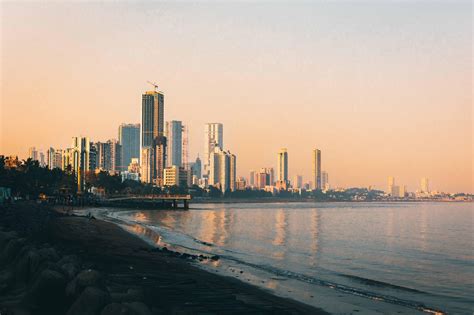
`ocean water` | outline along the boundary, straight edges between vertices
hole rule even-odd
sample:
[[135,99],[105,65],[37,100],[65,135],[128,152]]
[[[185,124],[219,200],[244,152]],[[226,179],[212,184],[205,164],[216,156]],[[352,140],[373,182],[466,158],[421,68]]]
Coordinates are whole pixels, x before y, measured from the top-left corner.
[[95,214],[117,223],[154,244],[183,252],[215,254],[221,257],[220,261],[196,263],[202,267],[212,272],[239,278],[243,281],[271,290],[277,294],[320,307],[332,313],[397,313],[410,314],[420,312],[458,314],[472,314],[474,303],[474,227],[472,203],[230,203],[226,204],[193,204],[190,211],[171,211],[94,209]]

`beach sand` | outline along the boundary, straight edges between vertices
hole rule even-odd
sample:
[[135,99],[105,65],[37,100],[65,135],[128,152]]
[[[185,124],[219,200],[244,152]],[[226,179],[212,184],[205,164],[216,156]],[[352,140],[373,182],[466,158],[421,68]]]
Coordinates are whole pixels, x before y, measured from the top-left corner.
[[[189,257],[185,259],[172,252],[158,250],[144,241],[111,223],[95,219],[59,214],[46,207],[42,207],[32,204],[23,204],[0,209],[2,235],[10,235],[7,231],[15,231],[19,237],[24,237],[23,248],[18,250],[16,254],[0,250],[0,267],[4,278],[9,277],[4,274],[19,272],[13,266],[18,266],[24,259],[26,249],[51,248],[59,254],[27,280],[17,276],[0,289],[0,314],[42,314],[81,313],[81,302],[87,306],[87,294],[91,295],[92,289],[71,293],[71,284],[79,283],[77,279],[93,271],[99,274],[101,279],[99,289],[106,293],[94,312],[98,314],[116,313],[120,309],[125,314],[263,314],[328,314],[322,310],[289,299],[278,297],[262,289],[246,284],[235,279],[210,273],[191,265]],[[39,296],[34,291],[41,279],[40,273],[46,268],[59,271],[67,269],[64,257],[77,257],[78,270],[73,274],[64,273],[66,292],[56,307],[45,305],[37,301],[32,304],[30,296]],[[2,236],[0,240],[5,248],[11,240]]]

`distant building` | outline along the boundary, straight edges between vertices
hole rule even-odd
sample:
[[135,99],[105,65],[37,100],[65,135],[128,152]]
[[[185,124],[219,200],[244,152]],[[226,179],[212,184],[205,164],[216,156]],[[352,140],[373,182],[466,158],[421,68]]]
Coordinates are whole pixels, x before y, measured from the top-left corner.
[[131,162],[133,158],[140,159],[140,124],[124,124],[119,125],[119,143],[121,146],[121,155],[120,159],[121,161],[120,165],[117,165],[118,170],[123,171],[127,170],[128,166]]
[[287,183],[288,181],[288,153],[286,148],[282,148],[278,154],[277,157],[277,179],[280,183],[283,182]]
[[140,173],[140,167],[139,158],[132,158],[132,159],[129,165],[128,166],[128,172],[133,173]]
[[45,167],[47,166],[45,156],[43,152],[39,152],[39,164],[41,167]]
[[245,190],[246,188],[246,181],[244,177],[239,177],[236,181],[236,190]]
[[393,187],[392,185],[391,196],[394,197],[399,197],[400,195],[400,187],[395,185]]
[[322,189],[322,185],[321,174],[322,173],[321,168],[321,150],[317,149],[314,149],[312,153],[312,173],[313,185],[314,183],[313,189],[317,189],[320,190]]
[[96,170],[97,168],[97,148],[95,144],[96,143],[90,142],[89,161],[89,170],[92,171]]
[[297,188],[298,189],[303,188],[303,177],[300,175],[295,175],[294,177],[293,184],[293,188]]
[[57,168],[61,168],[62,166],[62,150],[55,150],[54,148],[50,147],[47,151],[47,167],[52,170],[52,169]]
[[149,91],[142,95],[142,147],[149,147],[153,146],[153,142],[156,137],[164,135],[164,96],[162,92],[154,91]]
[[204,152],[204,176],[210,176],[210,171],[211,155],[214,151],[215,148],[219,148],[221,151],[224,148],[223,143],[223,123],[206,123],[205,126]]
[[168,144],[167,149],[168,149],[167,164],[169,166],[176,166],[180,167],[184,165],[182,163],[183,149],[183,126],[181,121],[172,120],[166,123],[165,134],[166,135]]
[[29,149],[29,153],[28,158],[32,159],[33,161],[37,161],[38,159],[38,150],[37,152],[36,147],[30,147]]
[[153,183],[154,173],[154,151],[153,147],[149,146],[150,147],[146,147],[142,148],[141,155],[141,164],[140,171],[141,169],[140,177],[141,181],[149,184]]
[[327,172],[325,171],[323,171],[321,180],[322,188],[324,191],[328,191],[330,188],[329,181],[329,177]]
[[201,160],[198,155],[195,161],[191,168],[192,172],[193,175],[196,176],[197,179],[199,179],[203,176],[201,176],[202,169],[202,165]]
[[255,187],[255,180],[256,172],[252,170],[251,172],[250,170],[249,179],[249,186],[251,187]]
[[72,142],[72,169],[75,173],[78,184],[78,190],[83,192],[85,184],[85,176],[89,169],[89,159],[90,145],[89,138],[85,137],[73,137]]
[[407,189],[405,185],[401,186],[399,188],[399,195],[397,195],[401,198],[404,198],[405,197],[407,193]]
[[164,171],[164,186],[172,186],[187,187],[188,185],[188,173],[183,167],[179,167],[175,165],[173,165],[173,166],[165,168]]
[[111,157],[110,166],[110,170],[108,171],[116,172],[120,172],[122,163],[121,158],[122,150],[121,146],[117,140],[113,139],[107,141],[108,144],[110,149],[110,159]]
[[387,182],[387,194],[392,194],[392,189],[394,185],[395,187],[395,178],[391,176],[389,176]]
[[164,170],[166,166],[166,162],[167,158],[166,154],[167,148],[166,150],[167,144],[167,138],[163,136],[159,136],[153,141],[154,165],[153,164],[154,169],[153,173],[154,183],[158,186],[163,186],[163,182]]
[[427,178],[421,178],[420,184],[421,192],[425,194],[429,194],[430,192],[429,183],[429,179]]
[[224,151],[217,147],[216,147],[210,156],[209,179],[209,185],[211,185],[220,188],[224,193],[228,190],[233,191],[235,190],[236,174],[236,156],[232,154],[228,151]]

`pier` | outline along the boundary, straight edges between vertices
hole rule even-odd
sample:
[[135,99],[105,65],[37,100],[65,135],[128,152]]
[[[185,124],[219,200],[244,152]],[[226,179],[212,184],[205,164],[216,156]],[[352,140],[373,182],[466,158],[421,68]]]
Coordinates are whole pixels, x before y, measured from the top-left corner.
[[103,199],[101,202],[102,205],[118,207],[147,208],[148,209],[181,209],[188,210],[190,202],[192,198],[191,195],[169,195],[156,195],[134,196],[136,195],[119,196]]

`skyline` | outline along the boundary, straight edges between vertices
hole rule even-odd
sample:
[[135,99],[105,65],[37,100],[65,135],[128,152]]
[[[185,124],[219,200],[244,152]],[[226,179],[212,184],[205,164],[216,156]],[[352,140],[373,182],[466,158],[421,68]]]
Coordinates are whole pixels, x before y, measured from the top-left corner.
[[[166,121],[179,120],[189,127],[190,162],[203,153],[203,125],[214,120],[224,124],[226,146],[238,157],[238,176],[248,176],[250,170],[276,166],[275,154],[282,147],[289,148],[289,179],[301,174],[307,182],[311,173],[311,151],[317,147],[324,153],[323,170],[330,174],[332,186],[373,186],[384,190],[387,176],[393,176],[413,190],[424,176],[439,190],[473,192],[472,151],[472,66],[470,40],[470,4],[378,4],[375,15],[373,7],[352,8],[352,20],[343,14],[345,4],[297,5],[293,8],[281,4],[263,5],[235,4],[229,6],[239,13],[249,13],[226,20],[232,10],[228,6],[199,4],[186,8],[182,5],[154,4],[147,6],[123,4],[106,9],[108,4],[37,4],[27,5],[2,3],[2,90],[0,154],[25,156],[30,146],[44,149],[69,146],[71,137],[81,134],[98,142],[117,137],[116,131],[120,123],[140,123],[141,94],[148,88],[146,80],[157,81],[166,96]],[[139,41],[155,32],[165,45],[153,44],[153,50]],[[139,19],[159,14],[166,21]],[[112,29],[119,26],[127,30],[119,35]],[[275,22],[288,13],[287,24]],[[207,23],[205,17],[217,13],[221,14]],[[328,21],[346,22],[329,28]],[[112,24],[97,27],[102,18]],[[31,23],[21,26],[22,17],[27,17]],[[75,112],[77,117],[65,117],[64,112]],[[80,58],[72,51],[76,46],[81,50]],[[72,6],[77,9],[74,13],[63,11]],[[219,27],[228,32],[226,36],[220,36]],[[354,46],[354,40],[361,40],[364,45]],[[18,116],[16,110],[24,113],[21,118],[9,119]],[[188,27],[200,26],[188,34]],[[408,8],[416,13],[403,15]],[[93,28],[97,38],[89,37]],[[262,15],[266,9],[275,14]],[[378,26],[377,31],[371,31],[370,26]],[[438,26],[439,17],[446,23]],[[246,26],[237,25],[243,21],[249,22]],[[173,37],[176,31],[180,36],[180,40]],[[325,21],[323,12],[331,16]],[[394,43],[384,40],[385,35]]]

